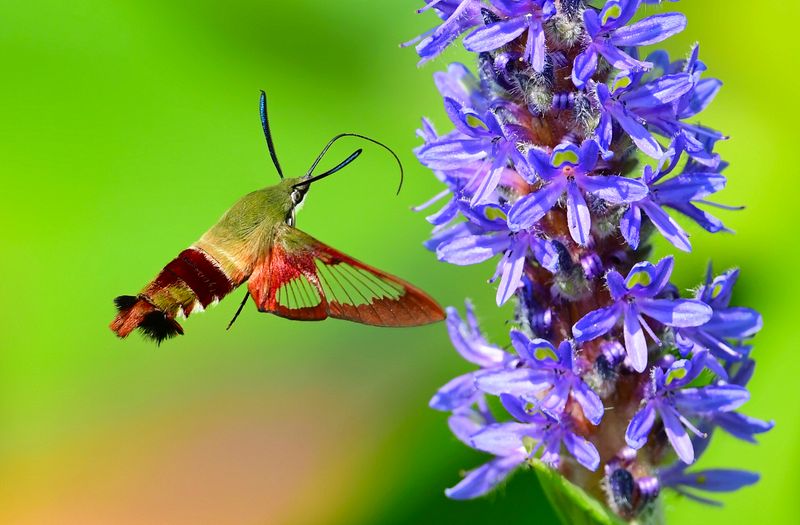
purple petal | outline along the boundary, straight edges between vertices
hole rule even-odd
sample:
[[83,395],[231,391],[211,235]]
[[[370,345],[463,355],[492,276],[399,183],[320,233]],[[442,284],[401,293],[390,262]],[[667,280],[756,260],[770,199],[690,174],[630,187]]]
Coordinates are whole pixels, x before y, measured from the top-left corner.
[[470,204],[474,207],[480,204],[490,203],[492,195],[500,181],[506,166],[506,156],[498,154],[493,161],[490,171],[484,175],[480,184],[470,200]]
[[750,394],[746,388],[736,385],[710,385],[700,388],[688,388],[682,389],[675,393],[675,404],[681,411],[691,413],[714,412],[719,411],[724,412],[733,411],[749,400]]
[[522,277],[525,261],[525,256],[527,252],[527,243],[516,243],[513,247],[501,261],[502,272],[500,281],[496,295],[496,302],[499,307],[510,299],[518,288],[522,286]]
[[[540,406],[541,410],[555,419],[561,419],[568,400],[571,388],[570,382],[562,380],[560,381],[551,380],[553,387],[541,401]],[[532,403],[535,400],[531,399]]]
[[419,150],[417,155],[421,163],[432,170],[448,170],[470,165],[479,160],[484,159],[487,155],[486,145],[483,140],[469,139],[456,139],[445,137],[438,141],[424,146]]
[[559,264],[559,254],[553,243],[537,236],[532,235],[530,238],[530,246],[535,258],[540,265],[552,273],[554,273],[558,270]]
[[468,445],[472,436],[483,428],[486,425],[476,421],[475,417],[467,413],[462,413],[456,412],[448,418],[448,425],[451,431],[459,440]]
[[479,373],[476,377],[475,384],[479,390],[492,395],[508,394],[514,396],[531,396],[548,387],[553,378],[553,374],[542,370],[534,370],[526,368]]
[[[508,155],[512,160],[516,173],[528,182],[535,182],[537,178],[536,174],[528,164],[528,160],[518,150],[515,145],[517,142],[521,142],[526,139],[515,139],[513,140],[509,139],[509,144],[512,146],[508,148]],[[507,129],[512,126],[506,125]]]
[[674,258],[671,256],[666,256],[659,261],[655,266],[648,262],[638,263],[632,267],[624,283],[629,286],[636,274],[643,271],[650,277],[650,283],[646,285],[638,283],[631,287],[631,291],[636,295],[640,297],[651,297],[657,294],[669,283],[669,279],[674,265]]
[[534,359],[535,357],[529,352],[528,347],[531,341],[522,331],[513,328],[510,332],[510,337],[512,345],[517,353],[519,355],[525,359]]
[[583,141],[578,152],[579,162],[578,168],[582,173],[587,173],[594,169],[598,161],[599,149],[600,149],[596,141],[588,139]]
[[[640,4],[640,0],[611,0],[606,3],[600,13],[600,20],[604,20],[603,29],[614,29],[623,26],[628,23],[635,14]],[[615,12],[611,10],[615,8],[619,10]]]
[[770,430],[774,427],[774,422],[761,420],[735,412],[729,412],[727,413],[718,413],[713,416],[713,422],[721,428],[733,436],[752,443],[757,443],[753,435],[766,432]]
[[508,224],[511,229],[516,231],[528,228],[537,222],[549,211],[550,211],[564,192],[565,181],[557,179],[548,183],[537,191],[524,196],[513,205],[509,211],[508,216]]
[[529,29],[525,53],[528,61],[536,72],[543,72],[545,64],[545,34],[541,24],[536,20],[531,18],[529,25]]
[[440,243],[436,249],[437,258],[442,261],[457,265],[470,265],[479,263],[487,260],[499,253],[507,249],[509,244],[509,237],[505,235],[465,235]]
[[450,411],[470,403],[478,392],[474,383],[475,381],[473,373],[468,373],[453,379],[441,388],[439,390],[429,402],[429,406],[434,409],[442,411]]
[[530,425],[513,422],[506,423],[496,423],[487,426],[472,437],[471,444],[473,448],[494,454],[500,456],[508,456],[522,454],[525,450],[521,439],[530,434]]
[[576,341],[583,342],[592,340],[608,332],[613,328],[622,312],[620,305],[616,303],[610,306],[598,309],[588,313],[573,326],[572,332]]
[[709,306],[700,301],[683,299],[679,300],[651,299],[642,298],[637,300],[637,305],[640,311],[666,325],[677,327],[685,327],[698,326],[702,325],[711,318],[713,311]]
[[598,425],[604,414],[604,406],[599,396],[592,390],[582,380],[578,380],[573,385],[572,393],[575,399],[580,405],[586,418],[595,425]]
[[[471,333],[467,330],[460,317],[457,310],[452,307],[448,307],[447,312],[446,327],[452,344],[458,353],[466,360],[482,367],[488,367],[495,366],[503,362],[508,354],[501,349],[497,347],[487,344],[482,335],[476,329]],[[468,308],[468,316],[470,312]]]
[[567,219],[570,232],[573,239],[577,243],[583,246],[587,244],[590,233],[591,223],[591,218],[587,204],[579,187],[573,182],[567,183]]
[[597,142],[603,152],[608,152],[610,148],[613,137],[613,124],[611,114],[604,108],[600,110],[600,119],[595,131]]
[[658,185],[657,200],[662,203],[681,203],[704,198],[723,189],[727,181],[726,177],[717,173],[711,172],[704,173],[700,172],[694,173],[686,173],[672,178]]
[[703,111],[714,98],[722,86],[722,82],[716,79],[704,79],[699,82],[696,85],[688,105],[681,112],[679,116],[682,119],[690,118]]
[[[738,350],[734,348],[724,340],[705,331],[705,325],[699,329],[686,328],[678,331],[676,341],[681,347],[691,349],[695,344],[710,351],[716,356],[727,361],[736,361],[742,358]],[[688,348],[685,339],[689,338]]]
[[647,109],[674,101],[682,96],[692,90],[693,84],[690,75],[682,73],[673,75],[666,75],[656,80],[643,85],[629,92],[624,94],[621,98],[629,109],[643,108]]
[[446,496],[451,499],[458,500],[472,499],[483,495],[489,492],[495,488],[516,468],[524,461],[526,455],[520,455],[498,458],[483,465],[469,472],[458,484],[451,488],[445,490]]
[[[525,406],[520,398],[506,394],[501,394],[500,399],[501,403],[507,412],[513,417],[519,421],[530,423],[534,423],[538,421],[538,418],[544,417],[539,414],[529,414],[526,410]],[[535,430],[535,427],[531,426],[531,430]]]
[[599,453],[593,444],[584,438],[570,432],[566,432],[563,438],[564,444],[567,449],[575,458],[579,463],[591,471],[595,471],[599,467],[600,459]]
[[472,94],[478,91],[479,87],[479,82],[464,64],[456,63],[452,63],[448,65],[446,72],[437,72],[433,75],[435,85],[443,98],[451,98],[458,101],[463,106],[468,106],[472,104]]
[[612,108],[611,111],[614,117],[640,150],[652,158],[658,159],[663,156],[663,152],[660,146],[651,133],[635,118],[625,109],[621,108]]
[[[433,225],[442,225],[447,224],[453,220],[458,214],[460,208],[455,198],[451,198],[449,202],[436,212],[426,217],[426,220]],[[422,207],[433,203],[430,201],[417,208],[414,210],[416,211],[424,208]],[[444,194],[449,194],[449,190],[445,190]],[[436,196],[439,197],[440,194]]]
[[541,458],[543,462],[553,468],[558,468],[560,461],[561,440],[559,435],[554,433],[548,437],[542,444],[544,448]]
[[534,171],[538,177],[545,181],[548,181],[560,174],[561,171],[552,166],[550,154],[537,147],[532,147],[527,154],[527,160],[529,165]]
[[624,278],[614,269],[608,271],[605,277],[608,289],[612,297],[615,301],[619,301],[627,294],[628,290],[627,284]]
[[648,352],[644,334],[634,307],[630,306],[625,308],[624,319],[624,340],[627,354],[634,370],[638,372],[643,372],[647,366]]
[[718,337],[730,338],[737,339],[743,339],[751,337],[757,333],[763,327],[763,320],[761,315],[756,311],[752,309],[744,307],[731,307],[723,310],[719,310],[715,312],[711,320],[702,327],[706,331],[712,332]]
[[[575,57],[572,72],[572,79],[575,86],[580,88],[584,86],[592,76],[596,70],[598,61],[597,51],[592,44],[583,51]],[[586,12],[591,11],[587,9]]]
[[655,422],[655,417],[656,413],[652,405],[648,403],[637,412],[633,417],[627,428],[625,438],[626,442],[630,447],[638,450],[646,444],[648,437],[650,431]]
[[619,28],[612,35],[610,41],[613,45],[620,46],[641,46],[654,44],[662,41],[682,31],[686,26],[686,18],[683,14],[677,13],[666,13],[648,17],[633,24]]
[[742,386],[746,386],[752,378],[755,370],[755,361],[751,359],[746,359],[739,364],[738,368],[731,378],[731,383]]
[[666,204],[695,221],[704,229],[712,233],[716,233],[722,231],[728,231],[720,220],[704,210],[702,210],[690,203],[685,203],[681,204],[676,202],[671,202]]
[[[474,110],[454,99],[450,98],[444,98],[444,107],[448,116],[459,132],[471,137],[476,137],[481,138],[490,136],[483,118]],[[473,124],[474,121],[479,124]]]
[[466,49],[473,52],[484,52],[494,50],[510,42],[523,33],[528,27],[526,17],[521,16],[512,19],[499,21],[478,29],[477,29],[463,39],[463,44]]
[[641,222],[641,212],[639,206],[631,206],[623,215],[620,220],[620,230],[623,237],[629,245],[629,246],[635,250],[638,248],[640,238]]
[[622,70],[640,70],[649,69],[652,64],[635,59],[628,54],[624,52],[612,45],[604,43],[595,45],[596,50],[610,63],[616,68]]
[[743,487],[755,484],[759,479],[759,475],[755,473],[746,471],[730,469],[710,469],[692,473],[687,473],[679,477],[674,481],[678,484],[693,487],[700,490],[712,492],[730,492],[738,490]]
[[[559,345],[556,351],[558,358],[558,362],[566,369],[570,371],[574,371],[574,351],[572,343],[568,339],[564,339]],[[537,339],[536,342],[550,343],[545,340],[541,339]]]
[[680,459],[687,464],[691,464],[694,460],[694,450],[692,444],[691,439],[679,420],[675,412],[671,407],[664,406],[659,410],[667,437],[670,443]]
[[686,232],[664,211],[653,202],[649,200],[645,200],[641,205],[657,229],[661,232],[663,236],[677,248],[687,252],[691,252],[691,245]]
[[585,190],[612,204],[630,203],[638,201],[647,196],[649,190],[645,184],[640,180],[617,176],[610,176],[597,175],[593,176],[587,176],[580,179],[581,184]]
[[[588,34],[592,37],[594,37],[600,32],[602,28],[600,23],[600,19],[597,12],[592,9],[586,9],[583,13],[583,18],[586,29]],[[605,14],[605,10],[604,8],[603,14]]]
[[419,41],[415,48],[421,59],[418,64],[421,65],[437,56],[461,34],[478,23],[480,19],[479,5],[471,1],[461,1],[455,8],[441,11],[447,17],[442,24]]
[[556,349],[548,340],[538,338],[529,341],[524,354],[524,358],[532,362],[539,363],[555,363],[553,357],[557,356],[558,351]]

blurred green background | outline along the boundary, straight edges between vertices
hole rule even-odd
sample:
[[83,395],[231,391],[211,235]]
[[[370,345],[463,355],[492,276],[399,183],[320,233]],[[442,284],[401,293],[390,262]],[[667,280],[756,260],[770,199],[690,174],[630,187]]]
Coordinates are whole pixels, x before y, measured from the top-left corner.
[[[440,188],[412,156],[419,116],[428,115],[448,129],[430,75],[466,53],[457,49],[419,70],[414,52],[397,46],[435,24],[434,15],[414,15],[418,2],[213,0],[173,1],[28,1],[0,5],[2,77],[0,84],[0,219],[0,293],[0,522],[14,524],[249,524],[552,523],[553,517],[531,473],[520,473],[499,492],[476,502],[448,502],[441,491],[484,459],[451,437],[443,415],[426,408],[431,394],[450,377],[469,368],[449,346],[443,325],[389,331],[336,321],[303,324],[259,314],[250,305],[230,333],[224,330],[243,292],[184,324],[187,335],[157,348],[137,336],[118,342],[108,329],[114,295],[137,292],[168,261],[209,227],[240,195],[276,181],[257,120],[258,89],[267,89],[277,146],[285,172],[300,174],[327,139],[339,131],[366,132],[398,150],[407,168],[406,188],[395,198],[396,170],[386,153],[371,147],[345,172],[314,187],[297,225],[337,248],[414,282],[448,305],[473,297],[487,331],[502,343],[508,312],[493,307],[494,290],[486,283],[494,264],[465,269],[441,264],[420,246],[430,230],[422,217],[408,211]],[[698,282],[712,256],[718,269],[739,265],[743,270],[735,302],[759,308],[767,323],[754,351],[759,364],[746,413],[777,420],[777,428],[752,447],[719,434],[700,466],[738,466],[761,471],[762,483],[725,499],[724,511],[670,497],[666,506],[671,523],[788,523],[795,514],[800,428],[796,356],[797,254],[796,123],[797,37],[789,22],[800,17],[798,3],[708,0],[667,5],[690,14],[688,30],[668,43],[673,56],[684,55],[693,41],[702,41],[701,56],[726,86],[702,120],[733,137],[718,149],[731,162],[729,186],[719,200],[749,206],[743,213],[720,212],[737,236],[695,233],[696,252],[678,255],[676,281],[687,288]],[[357,147],[342,140],[327,162],[332,165]]]

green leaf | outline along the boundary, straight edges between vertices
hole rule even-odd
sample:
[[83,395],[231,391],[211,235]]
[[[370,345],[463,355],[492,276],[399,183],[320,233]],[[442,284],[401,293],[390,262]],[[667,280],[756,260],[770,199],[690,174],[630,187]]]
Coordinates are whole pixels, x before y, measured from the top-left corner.
[[604,505],[589,495],[582,489],[565,478],[557,471],[549,467],[536,458],[532,458],[528,461],[532,466],[543,489],[561,522],[566,525],[629,525]]

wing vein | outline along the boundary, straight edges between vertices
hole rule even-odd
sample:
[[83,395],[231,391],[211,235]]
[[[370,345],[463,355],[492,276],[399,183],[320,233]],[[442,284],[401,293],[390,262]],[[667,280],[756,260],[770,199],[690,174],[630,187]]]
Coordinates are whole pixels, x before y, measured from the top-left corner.
[[[374,312],[378,319],[382,322],[385,321],[383,317],[375,307],[372,300],[365,295],[359,288],[348,276],[342,268],[338,267],[340,265],[337,265],[337,269],[341,274],[344,279],[350,284],[359,295],[361,295],[364,300],[366,305]],[[349,267],[351,265],[345,265]]]

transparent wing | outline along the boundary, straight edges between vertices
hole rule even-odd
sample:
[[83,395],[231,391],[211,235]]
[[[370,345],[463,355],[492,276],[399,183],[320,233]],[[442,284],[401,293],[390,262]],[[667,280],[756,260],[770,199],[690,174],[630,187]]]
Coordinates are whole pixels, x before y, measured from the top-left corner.
[[445,315],[440,306],[428,295],[409,283],[354,259],[287,225],[281,225],[277,229],[270,252],[254,271],[250,279],[249,290],[260,310],[292,319],[307,320],[321,320],[328,316],[371,325],[394,327],[422,325],[442,320]]

